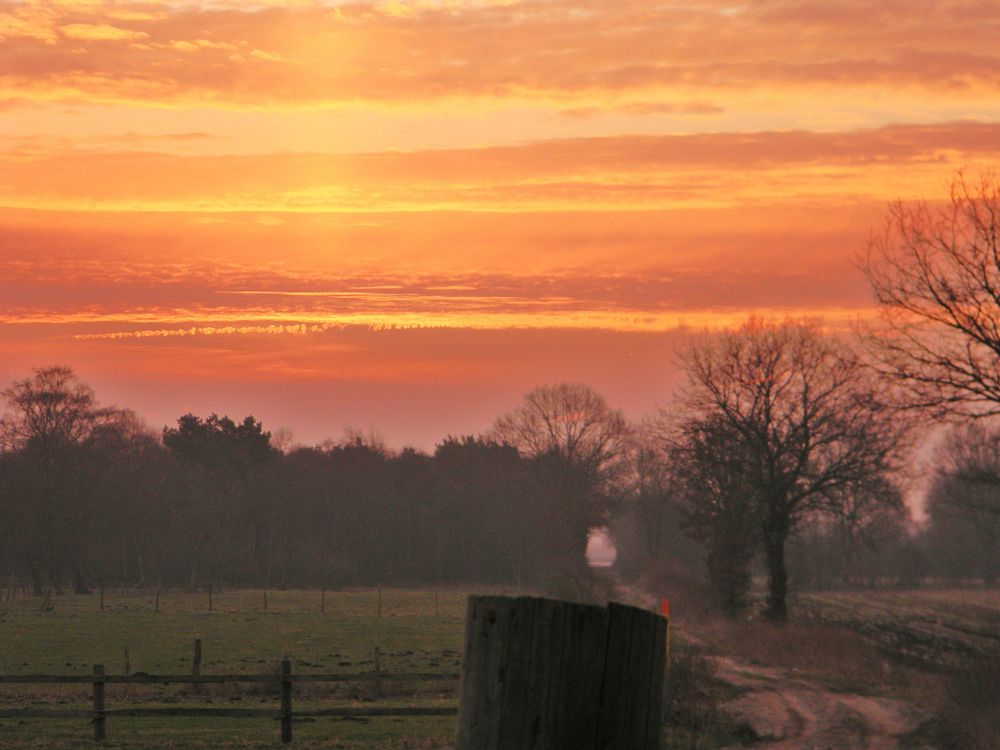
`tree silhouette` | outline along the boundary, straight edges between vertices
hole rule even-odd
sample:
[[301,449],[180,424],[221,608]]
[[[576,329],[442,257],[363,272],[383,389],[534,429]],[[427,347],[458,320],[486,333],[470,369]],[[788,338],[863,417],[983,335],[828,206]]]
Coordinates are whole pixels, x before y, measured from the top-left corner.
[[881,310],[883,326],[867,330],[871,352],[880,371],[903,388],[903,405],[937,414],[956,414],[974,417],[1000,413],[1000,181],[989,175],[973,186],[960,174],[952,183],[949,205],[936,208],[925,202],[892,204],[883,231],[871,238],[861,265]]
[[804,517],[811,512],[843,512],[855,492],[889,475],[905,434],[907,423],[887,408],[879,386],[853,353],[807,324],[778,324],[752,319],[739,328],[695,343],[682,357],[688,381],[679,403],[685,418],[681,435],[692,455],[703,454],[706,458],[688,464],[700,479],[696,500],[725,498],[726,503],[747,503],[757,522],[769,576],[768,616],[779,621],[787,617],[788,575],[785,552],[789,536]]
[[497,419],[489,435],[492,440],[515,447],[522,456],[530,458],[547,486],[553,490],[558,502],[552,509],[554,517],[550,527],[554,533],[563,533],[577,545],[582,560],[590,530],[606,522],[620,492],[620,482],[626,475],[629,430],[623,414],[609,407],[602,397],[587,386],[576,384],[560,384],[536,388],[525,395],[522,406]]

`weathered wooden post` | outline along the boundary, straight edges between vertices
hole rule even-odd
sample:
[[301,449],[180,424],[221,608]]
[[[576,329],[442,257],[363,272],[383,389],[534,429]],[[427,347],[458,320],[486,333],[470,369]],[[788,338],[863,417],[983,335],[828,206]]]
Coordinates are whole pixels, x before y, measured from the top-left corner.
[[648,611],[611,602],[608,606],[609,618],[607,648],[600,708],[601,717],[596,746],[600,750],[635,749],[658,750],[660,743],[662,703],[666,654],[666,620]]
[[[131,673],[130,652],[127,645],[124,650],[124,659],[123,672],[125,677],[129,677]],[[126,697],[130,697],[131,683],[125,683],[124,693]]]
[[666,621],[665,652],[665,668],[669,673],[670,657],[670,604],[668,598],[661,598],[661,615]]
[[[192,676],[195,678],[199,678],[202,659],[202,644],[201,639],[196,639],[194,642],[194,651],[192,665]],[[193,692],[198,693],[202,693],[202,686],[200,682],[194,680],[193,687]]]
[[377,695],[382,699],[384,696],[381,678],[381,651],[379,646],[374,646],[373,659],[375,679],[375,687]]
[[652,613],[615,603],[606,608],[528,597],[470,597],[467,613],[456,750],[657,750],[659,745],[666,621]]
[[291,672],[291,661],[285,658],[281,663],[280,673],[282,678],[281,683],[281,707],[280,712],[281,716],[280,720],[281,724],[281,742],[285,744],[291,743],[293,738],[292,731],[292,682],[290,678]]
[[94,738],[95,742],[104,742],[106,735],[106,722],[105,713],[106,709],[105,694],[105,672],[104,665],[98,664],[93,666],[93,710]]

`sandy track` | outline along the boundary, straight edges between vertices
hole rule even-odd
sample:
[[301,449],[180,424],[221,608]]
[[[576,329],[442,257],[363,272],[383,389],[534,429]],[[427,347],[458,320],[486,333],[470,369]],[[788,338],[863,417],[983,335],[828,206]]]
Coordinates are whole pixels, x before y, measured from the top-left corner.
[[724,709],[734,717],[749,724],[761,741],[754,746],[785,749],[832,750],[890,749],[898,747],[897,737],[912,731],[927,717],[925,713],[908,703],[897,700],[834,692],[818,684],[780,670],[745,664],[728,657],[712,657],[718,678],[744,691],[740,697],[724,705]]
[[[834,691],[821,684],[786,670],[749,664],[727,656],[709,656],[717,678],[742,690],[742,696],[721,706],[727,713],[750,726],[759,739],[752,746],[780,750],[893,750],[899,747],[899,737],[914,730],[931,715],[906,701]],[[644,590],[618,584],[617,588],[624,600],[657,612],[658,599]],[[686,630],[682,637],[689,643],[705,646],[700,637]],[[738,745],[726,750],[738,750]]]

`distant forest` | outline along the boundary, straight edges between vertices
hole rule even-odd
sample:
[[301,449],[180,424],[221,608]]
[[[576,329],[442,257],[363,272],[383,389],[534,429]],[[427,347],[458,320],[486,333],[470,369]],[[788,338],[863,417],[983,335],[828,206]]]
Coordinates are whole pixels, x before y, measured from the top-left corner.
[[236,422],[226,417],[185,415],[157,435],[141,424],[130,411],[100,407],[93,393],[66,368],[47,368],[8,389],[3,451],[0,456],[0,579],[28,584],[37,592],[52,587],[85,592],[99,583],[195,587],[207,584],[304,586],[438,582],[534,582],[555,563],[582,558],[582,541],[567,534],[567,517],[539,466],[545,459],[522,457],[515,448],[478,437],[445,438],[432,455],[408,449],[394,454],[376,439],[355,434],[321,446],[278,450],[270,433],[250,415]]
[[[447,437],[430,454],[410,449],[392,452],[376,437],[353,433],[316,447],[279,447],[264,426],[253,418],[185,415],[156,434],[125,409],[101,407],[94,393],[66,367],[43,368],[6,389],[0,460],[0,580],[6,586],[86,592],[99,585],[196,587],[208,585],[317,586],[484,583],[553,586],[584,574],[588,530],[607,525],[618,550],[618,571],[628,577],[666,569],[695,576],[713,578],[713,533],[695,504],[714,502],[675,473],[682,460],[649,425],[630,425],[589,388],[573,384],[538,388],[483,436]],[[995,578],[991,561],[998,541],[940,501],[926,526],[914,531],[901,504],[889,501],[873,513],[804,512],[787,544],[792,587],[912,584],[927,576]],[[762,565],[751,543],[741,564],[739,540],[728,539],[729,570]],[[722,598],[746,593],[725,580],[716,580]]]

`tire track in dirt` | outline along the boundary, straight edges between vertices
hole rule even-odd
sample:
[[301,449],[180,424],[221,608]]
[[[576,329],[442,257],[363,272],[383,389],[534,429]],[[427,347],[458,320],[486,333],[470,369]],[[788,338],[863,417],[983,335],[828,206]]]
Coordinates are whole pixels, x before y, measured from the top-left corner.
[[[713,665],[716,678],[739,689],[743,694],[721,706],[732,717],[749,725],[759,739],[752,745],[770,750],[894,750],[900,747],[899,737],[914,731],[930,717],[928,713],[905,701],[836,691],[789,671],[747,663],[728,656],[705,656]],[[624,600],[656,612],[659,599],[639,587],[625,586],[615,580],[615,588]],[[694,633],[685,628],[683,639],[689,644],[705,647],[705,643]],[[742,746],[733,746],[725,750],[737,750]]]
[[741,696],[723,705],[723,709],[735,718],[748,724],[759,738],[755,746],[786,750],[890,750],[899,747],[898,737],[913,731],[928,717],[923,711],[904,701],[831,691],[823,686],[781,670],[742,663],[729,657],[710,657],[719,679],[743,691]]

